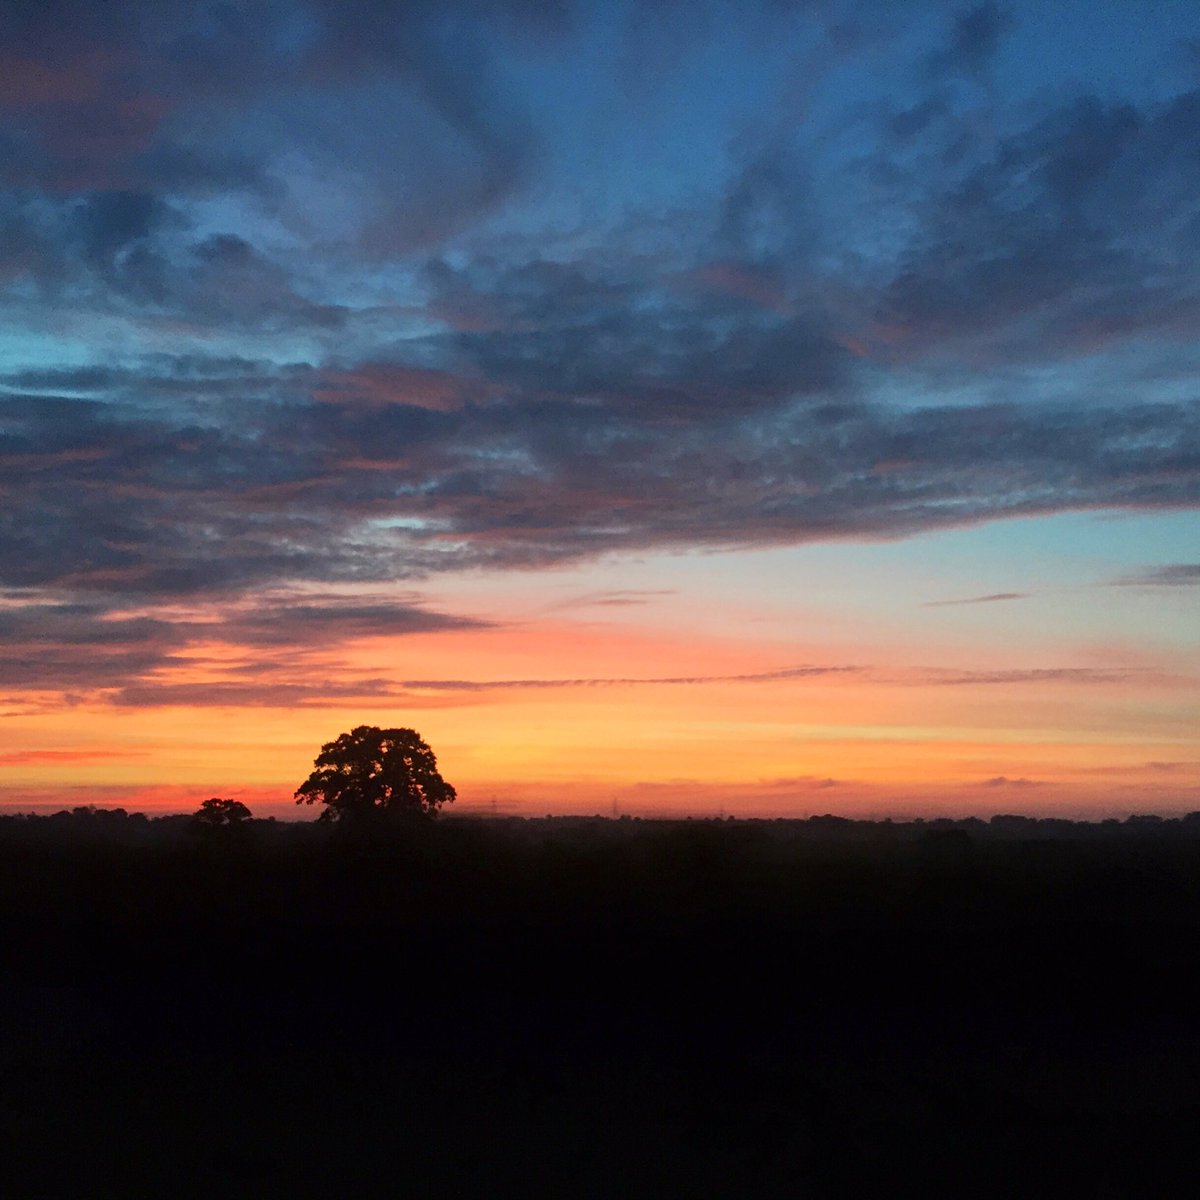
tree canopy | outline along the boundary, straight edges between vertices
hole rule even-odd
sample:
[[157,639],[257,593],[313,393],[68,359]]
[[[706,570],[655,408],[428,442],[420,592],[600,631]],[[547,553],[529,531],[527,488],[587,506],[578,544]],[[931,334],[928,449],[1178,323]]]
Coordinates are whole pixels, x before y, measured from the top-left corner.
[[243,803],[235,799],[213,798],[203,802],[193,819],[196,824],[205,828],[222,828],[241,827],[252,819],[251,810]]
[[320,802],[325,805],[318,820],[329,821],[378,815],[434,817],[443,803],[454,801],[456,789],[441,777],[433,751],[414,729],[404,728],[381,729],[373,726],[360,726],[322,746],[311,774],[295,793],[296,804]]

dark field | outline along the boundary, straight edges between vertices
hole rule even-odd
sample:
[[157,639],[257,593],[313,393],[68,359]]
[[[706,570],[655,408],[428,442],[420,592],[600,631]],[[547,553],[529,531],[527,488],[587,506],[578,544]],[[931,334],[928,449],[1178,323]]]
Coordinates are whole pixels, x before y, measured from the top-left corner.
[[1200,818],[1086,826],[1020,820],[887,826],[837,822],[441,821],[431,826],[351,838],[335,828],[256,822],[250,829],[197,831],[186,822],[81,814],[72,818],[0,819],[0,1194],[13,1197],[264,1196],[856,1197],[902,1195],[1190,1196],[1198,1193],[1200,1156]]

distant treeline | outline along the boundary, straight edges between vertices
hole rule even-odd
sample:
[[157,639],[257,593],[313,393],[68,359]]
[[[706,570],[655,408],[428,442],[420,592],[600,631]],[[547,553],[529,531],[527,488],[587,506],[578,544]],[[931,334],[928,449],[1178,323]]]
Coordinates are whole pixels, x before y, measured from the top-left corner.
[[[876,842],[917,843],[947,847],[978,842],[1148,838],[1159,839],[1200,839],[1200,810],[1175,817],[1141,814],[1092,821],[1013,814],[962,818],[856,819],[830,814],[798,818],[675,818],[550,815],[541,817],[444,815],[436,824],[449,835],[469,829],[505,841],[536,843],[612,842],[691,832],[698,836],[718,837],[727,831],[730,842],[746,846],[759,842]],[[211,842],[252,841],[260,845],[332,842],[365,835],[363,830],[339,830],[314,822],[256,818],[226,826],[211,826],[196,815],[180,814],[153,816],[140,812],[86,805],[49,814],[18,813],[0,814],[0,840],[17,841],[85,838],[133,844],[163,844],[201,839]],[[365,836],[386,840],[422,836],[421,827],[408,824],[393,828],[380,821]]]

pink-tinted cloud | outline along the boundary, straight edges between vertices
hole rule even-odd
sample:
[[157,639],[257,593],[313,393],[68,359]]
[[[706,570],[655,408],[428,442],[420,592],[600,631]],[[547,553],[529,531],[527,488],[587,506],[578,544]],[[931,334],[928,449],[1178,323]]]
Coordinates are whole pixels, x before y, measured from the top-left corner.
[[449,372],[394,363],[368,362],[352,368],[323,370],[313,394],[318,401],[353,406],[377,407],[391,405],[408,405],[444,412],[460,408],[465,403],[486,397],[489,390],[485,384],[456,376]]
[[678,286],[703,292],[711,292],[743,300],[763,309],[780,314],[789,311],[789,303],[781,280],[770,270],[734,260],[719,260],[701,266],[680,279]]
[[111,750],[91,748],[87,749],[34,749],[0,752],[0,766],[24,766],[28,765],[88,763],[117,759],[125,759],[143,756],[145,752],[133,749],[124,748]]

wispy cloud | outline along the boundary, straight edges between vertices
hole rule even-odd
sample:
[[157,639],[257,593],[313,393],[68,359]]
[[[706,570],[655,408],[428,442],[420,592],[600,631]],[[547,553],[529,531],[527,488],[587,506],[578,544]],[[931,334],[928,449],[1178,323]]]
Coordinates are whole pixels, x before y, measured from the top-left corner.
[[826,790],[842,786],[843,782],[831,777],[803,775],[797,776],[781,777],[769,780],[760,781],[759,786],[764,788],[792,790]]
[[634,607],[652,603],[658,599],[676,594],[675,589],[622,589],[593,592],[561,600],[550,606],[552,610],[559,610],[595,607]]
[[910,682],[940,686],[983,686],[1071,684],[1076,685],[1111,685],[1149,678],[1153,673],[1141,668],[1105,668],[1055,667],[977,671],[966,669],[921,668],[902,678]]
[[376,678],[356,679],[268,679],[260,681],[219,680],[200,682],[157,682],[152,680],[122,687],[106,698],[119,707],[189,707],[272,708],[317,708],[352,702],[371,704],[402,701],[407,695],[390,681]]
[[607,677],[486,680],[450,679],[442,680],[404,680],[401,686],[414,691],[477,691],[519,689],[550,689],[554,688],[651,686],[762,683],[860,673],[862,668],[851,666],[796,666],[761,672],[738,674],[643,677]]
[[1009,592],[1002,592],[966,598],[926,601],[922,607],[939,607],[980,604],[1018,600],[1028,598],[1029,593]]
[[19,766],[45,764],[89,763],[115,759],[124,759],[144,756],[145,752],[132,749],[31,749],[0,753],[0,766]]
[[[1113,686],[1153,677],[1140,669],[1050,668],[979,671],[916,667],[888,671],[863,665],[804,665],[741,673],[664,676],[596,676],[584,677],[403,679],[382,674],[364,675],[337,665],[338,655],[331,648],[278,640],[249,650],[241,659],[223,654],[209,660],[193,651],[172,655],[149,654],[136,670],[115,671],[112,660],[90,663],[85,657],[68,675],[93,703],[109,703],[122,707],[192,706],[209,707],[324,707],[351,702],[366,704],[408,704],[421,707],[457,706],[491,694],[518,691],[655,687],[746,686],[810,682],[830,684],[860,682],[889,687],[998,687]],[[41,688],[66,687],[64,677],[39,678]],[[200,670],[210,678],[179,678]],[[130,651],[114,660],[119,667]]]
[[1112,581],[1114,586],[1149,587],[1183,587],[1200,585],[1200,563],[1174,563],[1151,568],[1135,573],[1119,577]]
[[480,691],[514,689],[551,689],[556,688],[775,683],[792,680],[863,680],[878,684],[903,687],[938,686],[1034,686],[1063,684],[1084,685],[1114,685],[1149,676],[1146,670],[1134,668],[1039,668],[996,670],[980,670],[916,667],[890,670],[861,665],[795,666],[766,671],[735,674],[676,676],[555,678],[483,680],[479,679],[407,679],[398,685],[412,691]]

